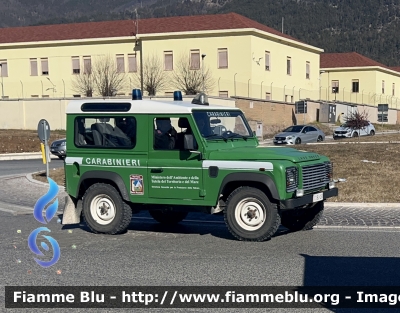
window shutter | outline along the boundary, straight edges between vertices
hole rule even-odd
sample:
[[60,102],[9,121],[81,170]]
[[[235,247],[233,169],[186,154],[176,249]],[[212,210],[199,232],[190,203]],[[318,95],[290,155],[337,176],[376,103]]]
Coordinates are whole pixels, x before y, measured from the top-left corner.
[[84,61],[84,73],[86,74],[90,74],[91,72],[91,58],[85,58]]
[[137,72],[137,64],[136,55],[128,55],[128,60],[129,72]]
[[47,75],[49,73],[48,66],[48,59],[42,59],[41,62],[42,73],[43,75]]
[[223,50],[219,50],[219,68],[228,68],[228,61],[227,50],[225,49]]
[[270,68],[270,55],[271,54],[267,53],[265,55],[265,70],[268,70],[269,72]]
[[117,55],[117,72],[122,73],[126,72],[125,71],[124,56],[122,55]]
[[36,59],[32,59],[30,62],[31,66],[31,76],[38,76],[37,61]]
[[197,50],[196,52],[192,52],[191,55],[191,61],[190,66],[191,64],[190,68],[193,69],[200,69],[200,54]]
[[166,53],[165,56],[165,70],[173,70],[173,57],[172,53]]

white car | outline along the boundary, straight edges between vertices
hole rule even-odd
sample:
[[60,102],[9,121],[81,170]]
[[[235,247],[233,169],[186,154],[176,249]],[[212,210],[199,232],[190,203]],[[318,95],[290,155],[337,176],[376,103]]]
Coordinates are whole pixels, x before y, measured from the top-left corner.
[[335,139],[346,138],[371,135],[369,136],[371,136],[375,135],[375,128],[370,122],[366,122],[366,126],[365,126],[360,129],[353,129],[347,126],[346,123],[342,125],[334,130],[333,138]]

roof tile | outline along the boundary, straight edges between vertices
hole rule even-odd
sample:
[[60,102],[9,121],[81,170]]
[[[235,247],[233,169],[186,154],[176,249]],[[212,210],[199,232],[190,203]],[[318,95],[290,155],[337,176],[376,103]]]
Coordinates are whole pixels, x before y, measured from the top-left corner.
[[354,52],[348,53],[322,53],[320,56],[320,68],[322,69],[326,68],[357,67],[379,66],[384,68],[391,69],[387,66],[383,64],[366,57],[358,53]]
[[[35,26],[4,28],[0,28],[0,43],[17,43],[26,42],[49,41],[81,39],[88,39],[114,37],[134,36],[136,29],[134,21],[129,20],[91,22],[64,24]],[[180,32],[201,31],[222,30],[231,29],[254,28],[272,34],[299,42],[302,42],[288,35],[281,33],[274,29],[235,13],[226,13],[228,14],[185,16],[143,19],[138,21],[138,34],[144,34],[167,33]]]

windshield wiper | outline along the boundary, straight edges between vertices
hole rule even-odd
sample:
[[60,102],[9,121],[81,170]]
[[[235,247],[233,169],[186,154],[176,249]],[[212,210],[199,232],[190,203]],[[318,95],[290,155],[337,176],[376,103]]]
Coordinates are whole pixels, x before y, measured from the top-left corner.
[[212,135],[204,136],[205,139],[223,139],[224,141],[228,141],[226,140],[228,139],[218,134],[210,134]]
[[249,137],[250,136],[246,136],[235,133],[232,133],[228,135],[224,138],[236,138],[234,137],[238,138],[242,138],[246,140],[247,142],[247,140]]

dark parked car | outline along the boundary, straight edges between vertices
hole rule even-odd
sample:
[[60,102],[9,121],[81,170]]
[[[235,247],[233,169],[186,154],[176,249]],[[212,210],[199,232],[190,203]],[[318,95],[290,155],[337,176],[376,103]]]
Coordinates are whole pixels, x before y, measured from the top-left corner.
[[313,142],[319,142],[325,140],[325,134],[319,129],[313,126],[309,125],[295,125],[287,128],[282,132],[274,136],[273,142],[275,145],[286,144],[297,144]]
[[50,152],[54,155],[58,156],[60,159],[64,159],[66,156],[66,138],[58,140],[57,140],[53,142],[52,143],[50,147]]

